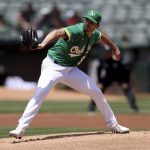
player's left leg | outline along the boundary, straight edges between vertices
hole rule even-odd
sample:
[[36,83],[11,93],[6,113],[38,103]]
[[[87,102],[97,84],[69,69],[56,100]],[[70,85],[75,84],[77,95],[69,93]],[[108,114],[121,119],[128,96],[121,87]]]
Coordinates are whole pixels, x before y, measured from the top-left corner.
[[99,88],[97,87],[95,82],[86,74],[77,68],[75,68],[67,74],[66,75],[63,81],[63,83],[64,83],[69,86],[81,92],[89,95],[95,102],[98,108],[101,112],[104,117],[108,127],[115,133],[129,133],[130,131],[131,130],[127,128],[118,124],[115,116],[108,103],[107,102],[105,97]]
[[76,90],[85,94],[88,94],[95,102],[98,108],[101,112],[104,117],[106,122],[109,128],[110,127],[118,122],[116,120],[116,119],[113,112],[110,107],[108,103],[107,102],[105,97],[101,91],[97,86],[93,80],[86,74],[82,71],[77,68],[75,68],[75,69],[71,71],[65,76],[65,80],[63,80],[63,83],[71,87]]

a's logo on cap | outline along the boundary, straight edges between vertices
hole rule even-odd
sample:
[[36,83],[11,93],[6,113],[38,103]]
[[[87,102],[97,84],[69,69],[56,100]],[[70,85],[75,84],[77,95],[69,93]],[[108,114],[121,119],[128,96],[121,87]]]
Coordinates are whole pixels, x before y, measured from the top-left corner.
[[90,11],[89,14],[91,16],[95,16],[95,15],[94,11]]
[[94,10],[90,10],[84,18],[87,18],[95,23],[99,23],[102,19],[101,15],[98,11]]

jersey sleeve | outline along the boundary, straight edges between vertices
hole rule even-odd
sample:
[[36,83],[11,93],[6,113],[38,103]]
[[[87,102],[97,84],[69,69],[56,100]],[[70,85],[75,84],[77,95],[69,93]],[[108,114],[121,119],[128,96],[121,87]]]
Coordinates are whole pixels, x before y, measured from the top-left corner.
[[71,33],[67,30],[69,29],[65,28],[64,29],[67,35],[69,41],[71,38]]

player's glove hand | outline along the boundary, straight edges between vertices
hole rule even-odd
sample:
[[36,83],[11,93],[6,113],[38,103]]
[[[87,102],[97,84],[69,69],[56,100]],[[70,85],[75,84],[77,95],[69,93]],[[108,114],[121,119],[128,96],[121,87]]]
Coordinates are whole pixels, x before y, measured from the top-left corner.
[[28,29],[24,30],[24,31],[20,33],[20,37],[21,43],[24,49],[27,51],[34,49],[36,49],[39,43],[38,34],[37,36],[37,31],[33,29]]

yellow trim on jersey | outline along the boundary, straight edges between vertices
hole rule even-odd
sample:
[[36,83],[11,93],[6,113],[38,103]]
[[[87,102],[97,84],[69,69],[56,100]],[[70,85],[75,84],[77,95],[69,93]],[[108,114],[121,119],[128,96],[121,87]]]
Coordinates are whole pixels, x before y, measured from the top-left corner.
[[65,27],[64,29],[70,41],[71,38],[71,35],[67,29]]

